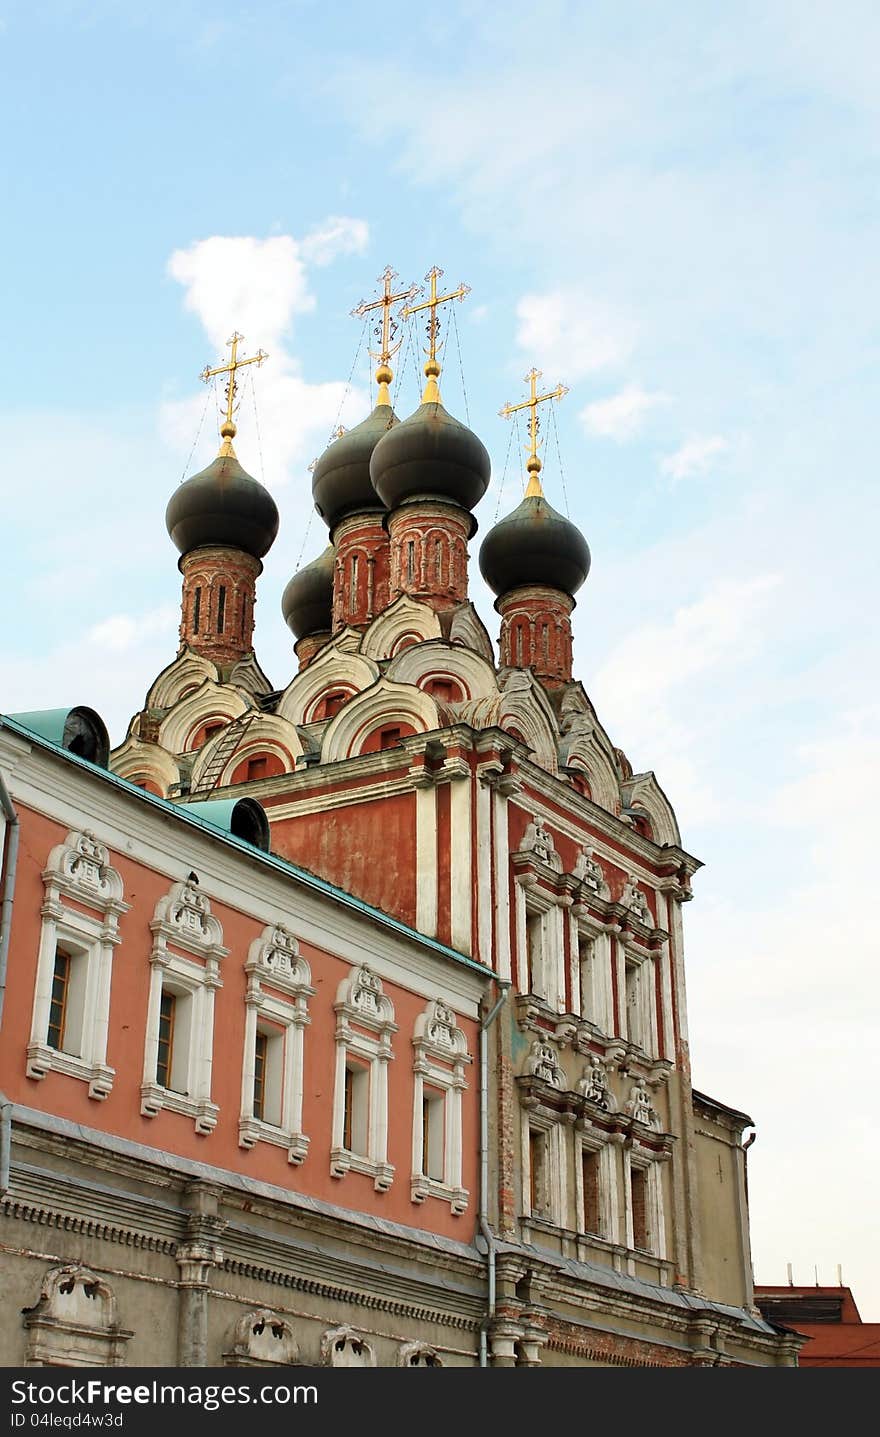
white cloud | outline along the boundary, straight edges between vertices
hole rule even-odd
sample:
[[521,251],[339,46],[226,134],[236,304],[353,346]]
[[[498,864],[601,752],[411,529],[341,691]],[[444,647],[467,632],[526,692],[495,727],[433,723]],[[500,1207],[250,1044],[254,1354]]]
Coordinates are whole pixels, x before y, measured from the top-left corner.
[[636,385],[627,385],[621,391],[604,399],[591,402],[580,411],[580,417],[585,427],[594,433],[620,442],[633,438],[641,429],[646,415],[655,408],[669,402],[667,395],[659,391],[649,392]]
[[665,457],[661,463],[661,473],[676,482],[708,473],[714,459],[729,449],[728,442],[721,435],[707,436],[694,436],[687,440],[673,453]]
[[635,328],[630,318],[599,301],[576,290],[558,289],[524,295],[517,304],[517,342],[533,362],[546,370],[548,381],[554,384],[559,380],[574,381],[590,374],[620,365],[629,357],[635,341]]
[[158,636],[164,637],[173,636],[179,621],[179,608],[166,605],[142,615],[117,614],[109,616],[93,627],[87,634],[88,641],[116,653],[126,652],[148,639]]
[[[327,264],[334,256],[362,249],[369,237],[366,221],[333,216],[316,227],[302,242],[286,234],[267,238],[214,236],[172,254],[168,271],[185,289],[185,307],[198,316],[215,351],[214,363],[227,354],[226,341],[236,328],[247,340],[240,352],[244,357],[262,347],[270,356],[254,378],[254,365],[239,374],[237,451],[245,466],[273,488],[285,484],[297,466],[302,469],[325,447],[332,428],[339,422],[349,425],[364,414],[369,396],[338,381],[311,384],[300,375],[298,362],[289,348],[288,335],[293,316],[311,311],[315,302],[308,285],[308,264]],[[166,402],[161,408],[160,425],[164,439],[185,457],[200,432],[199,446],[190,468],[208,462],[217,444],[217,424],[207,395],[197,393],[185,399]],[[218,384],[218,397],[222,399],[223,386]]]
[[307,235],[302,243],[301,250],[306,261],[319,265],[328,264],[339,255],[364,252],[369,238],[369,228],[366,221],[343,216],[331,216]]

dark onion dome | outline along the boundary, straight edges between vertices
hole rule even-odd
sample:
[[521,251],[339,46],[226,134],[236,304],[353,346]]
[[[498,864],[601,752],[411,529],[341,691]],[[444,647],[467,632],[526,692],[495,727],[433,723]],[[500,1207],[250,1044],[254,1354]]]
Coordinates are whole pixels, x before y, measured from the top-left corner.
[[335,559],[335,549],[329,544],[326,549],[314,560],[296,573],[287,584],[282,596],[281,605],[283,617],[297,639],[320,633],[330,633],[332,625],[333,582]]
[[524,585],[540,585],[563,591],[573,598],[589,573],[591,558],[587,542],[575,525],[552,508],[541,492],[526,496],[519,506],[488,532],[480,548],[479,566],[484,579],[498,597]]
[[200,547],[215,545],[243,550],[259,560],[267,553],[278,533],[279,515],[275,502],[267,490],[242,468],[228,439],[218,455],[208,467],[180,485],[171,498],[166,509],[166,525],[172,540],[183,556]]
[[415,413],[388,432],[376,445],[369,466],[374,489],[389,510],[413,499],[439,499],[472,510],[483,496],[488,486],[491,470],[488,452],[476,434],[449,414],[440,401],[422,403]]
[[333,441],[317,461],[312,478],[312,494],[317,511],[331,529],[347,514],[373,511],[384,512],[384,507],[371,483],[370,462],[375,446],[386,433],[399,422],[389,403],[380,401],[365,420]]

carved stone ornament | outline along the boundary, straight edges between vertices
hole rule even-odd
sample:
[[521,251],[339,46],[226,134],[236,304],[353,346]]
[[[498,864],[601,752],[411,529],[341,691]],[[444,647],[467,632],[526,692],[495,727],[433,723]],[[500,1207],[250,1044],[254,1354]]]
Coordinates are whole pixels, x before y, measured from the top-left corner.
[[615,1112],[618,1106],[617,1101],[609,1086],[606,1064],[599,1056],[593,1054],[585,1065],[582,1077],[578,1083],[578,1090],[587,1101],[609,1113]]
[[562,861],[556,850],[552,835],[539,819],[534,819],[529,823],[518,851],[525,854],[530,854],[538,861],[558,871],[562,870]]
[[236,1365],[250,1365],[265,1364],[275,1366],[295,1365],[299,1359],[299,1350],[289,1320],[269,1309],[258,1308],[243,1315],[236,1326],[233,1350],[225,1359]]
[[326,1332],[322,1337],[321,1346],[322,1365],[339,1368],[346,1367],[364,1368],[376,1366],[375,1354],[371,1346],[365,1340],[362,1335],[349,1326],[345,1325]]
[[125,1346],[133,1334],[118,1325],[116,1300],[112,1288],[99,1274],[79,1263],[71,1263],[50,1269],[43,1277],[39,1298],[34,1307],[24,1312],[24,1324],[29,1333],[25,1366],[118,1366],[123,1365]]
[[621,903],[637,921],[649,927],[654,927],[646,895],[637,885],[636,877],[630,877],[624,887]]
[[553,1045],[536,1037],[532,1042],[530,1052],[525,1065],[525,1073],[546,1082],[561,1091],[565,1085],[565,1077]]
[[578,880],[597,897],[604,898],[609,898],[609,888],[605,880],[602,869],[588,848],[582,848],[579,852],[573,870],[573,876]]
[[651,1103],[649,1093],[644,1079],[638,1078],[630,1090],[630,1096],[624,1107],[625,1113],[645,1126],[659,1130],[661,1126],[661,1119]]
[[397,1366],[409,1368],[442,1367],[443,1364],[435,1349],[429,1345],[419,1342],[410,1342],[402,1345],[398,1351]]

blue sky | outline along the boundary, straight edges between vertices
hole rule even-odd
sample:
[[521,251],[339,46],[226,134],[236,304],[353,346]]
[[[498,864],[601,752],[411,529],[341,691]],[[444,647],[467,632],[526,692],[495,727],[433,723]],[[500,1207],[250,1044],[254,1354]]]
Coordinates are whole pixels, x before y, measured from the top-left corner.
[[[238,454],[277,494],[283,525],[259,588],[257,651],[274,684],[284,685],[295,664],[277,604],[287,577],[325,541],[311,510],[307,469],[338,416],[355,423],[370,403],[363,349],[348,387],[361,327],[348,315],[389,262],[407,283],[437,264],[473,292],[457,311],[449,346],[442,384],[448,408],[471,421],[493,454],[493,486],[477,514],[483,533],[495,516],[510,434],[497,409],[520,396],[531,363],[569,385],[546,456],[546,492],[584,528],[595,562],[575,613],[576,667],[610,732],[638,768],[653,768],[678,810],[687,847],[707,862],[685,921],[696,1086],[753,1113],[760,1138],[749,1154],[753,1240],[758,1280],[834,1278],[839,1261],[866,1315],[880,1318],[880,1266],[873,1230],[878,1171],[873,1098],[877,999],[872,842],[880,793],[876,527],[880,102],[874,72],[880,15],[873,4],[505,4],[454,4],[406,15],[348,3],[180,4],[136,13],[122,4],[0,4],[4,308],[5,580],[17,619],[3,628],[3,708],[89,701],[107,715],[117,742],[153,676],[175,652],[179,577],[162,516],[188,461],[208,396],[196,379],[235,326],[272,355],[255,380],[259,435],[249,387],[243,396]],[[402,366],[397,409],[406,414],[418,400],[413,357]],[[513,441],[499,507],[507,511],[521,491]],[[191,465],[210,457],[215,435],[209,406]],[[473,562],[472,592],[491,630],[498,626]]]

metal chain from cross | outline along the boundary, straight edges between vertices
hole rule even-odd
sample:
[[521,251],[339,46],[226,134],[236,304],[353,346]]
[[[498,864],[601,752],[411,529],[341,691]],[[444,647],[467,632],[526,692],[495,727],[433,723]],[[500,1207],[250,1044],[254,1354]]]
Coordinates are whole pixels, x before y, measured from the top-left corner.
[[426,309],[430,311],[427,327],[429,345],[424,351],[428,357],[424,369],[427,381],[422,398],[423,403],[440,403],[440,392],[437,382],[441,369],[437,356],[440,326],[437,310],[439,305],[457,299],[462,300],[470,291],[470,287],[463,284],[457,289],[446,294],[439,295],[437,291],[437,282],[444,272],[435,265],[425,277],[431,286],[428,299],[416,305],[405,305],[400,312],[403,318],[407,318]]
[[220,430],[222,442],[220,450],[220,457],[234,456],[232,441],[238,431],[233,419],[237,387],[235,376],[237,370],[251,364],[260,365],[270,356],[260,349],[255,356],[245,359],[238,359],[238,344],[243,341],[244,336],[236,331],[227,342],[227,346],[232,348],[229,363],[214,367],[207,366],[199,376],[203,382],[207,383],[214,377],[225,373],[229,376],[226,386],[226,415]]
[[539,404],[564,397],[569,391],[567,386],[560,384],[553,390],[542,394],[537,393],[538,380],[542,377],[542,372],[533,367],[524,378],[530,387],[529,398],[517,404],[506,404],[499,412],[500,416],[507,418],[524,409],[529,409],[529,443],[526,447],[529,456],[526,467],[529,478],[525,497],[540,497],[543,493],[539,475],[543,466],[537,451],[540,422],[537,411]]
[[389,360],[400,348],[403,339],[396,340],[398,326],[391,313],[391,305],[413,298],[419,291],[415,285],[393,294],[393,281],[398,278],[397,272],[387,265],[379,280],[383,287],[382,293],[374,302],[363,301],[351,312],[352,316],[361,318],[378,309],[382,310],[381,319],[375,323],[373,331],[381,343],[378,351],[369,350],[370,356],[378,361],[375,377],[379,387],[378,404],[391,405],[389,386],[394,375]]

